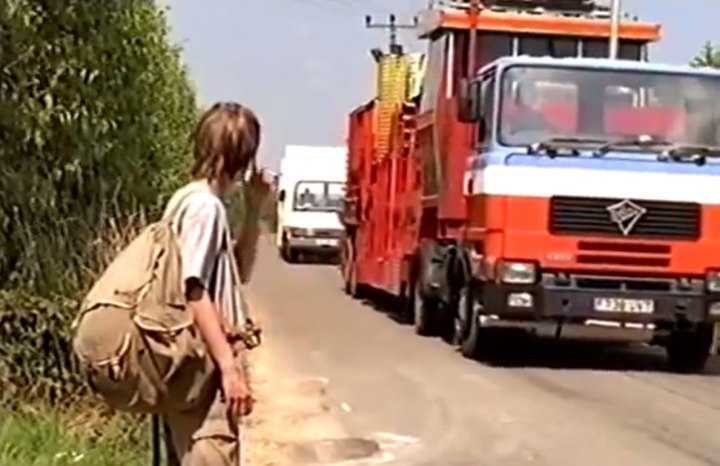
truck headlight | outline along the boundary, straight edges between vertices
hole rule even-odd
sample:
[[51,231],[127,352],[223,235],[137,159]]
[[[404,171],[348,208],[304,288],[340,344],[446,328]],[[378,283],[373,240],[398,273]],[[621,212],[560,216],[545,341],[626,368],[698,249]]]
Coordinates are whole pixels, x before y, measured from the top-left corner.
[[[537,269],[534,263],[514,262],[501,262],[498,266],[497,275],[502,283],[511,284],[531,284],[536,281],[537,273]],[[720,281],[718,283],[720,286]]]
[[706,286],[708,291],[713,292],[720,292],[720,271],[708,271],[706,275]]

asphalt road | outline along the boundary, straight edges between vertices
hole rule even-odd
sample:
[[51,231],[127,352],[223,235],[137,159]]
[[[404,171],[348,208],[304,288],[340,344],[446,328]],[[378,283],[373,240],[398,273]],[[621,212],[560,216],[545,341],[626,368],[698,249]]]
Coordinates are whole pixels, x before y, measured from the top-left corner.
[[272,351],[298,374],[328,379],[328,403],[350,436],[378,440],[384,453],[372,461],[396,465],[480,466],[485,465],[640,465],[667,466],[720,465],[720,366],[715,360],[706,375],[677,375],[666,371],[663,353],[645,349],[597,351],[570,345],[532,345],[526,358],[511,367],[494,367],[465,359],[451,347],[438,339],[417,337],[411,327],[398,323],[389,311],[350,299],[343,293],[338,269],[324,264],[292,265],[282,262],[269,242],[262,242],[251,286],[252,303],[262,309],[261,316]]

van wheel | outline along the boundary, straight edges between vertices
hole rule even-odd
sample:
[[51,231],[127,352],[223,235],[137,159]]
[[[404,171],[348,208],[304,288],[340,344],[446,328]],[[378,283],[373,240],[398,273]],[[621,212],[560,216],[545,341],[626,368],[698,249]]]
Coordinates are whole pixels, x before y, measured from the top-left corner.
[[300,253],[296,250],[290,247],[289,248],[288,255],[290,264],[291,263],[295,263],[299,262],[300,257]]
[[298,251],[292,248],[286,240],[284,239],[282,249],[282,256],[285,261],[289,263],[296,263],[298,260]]

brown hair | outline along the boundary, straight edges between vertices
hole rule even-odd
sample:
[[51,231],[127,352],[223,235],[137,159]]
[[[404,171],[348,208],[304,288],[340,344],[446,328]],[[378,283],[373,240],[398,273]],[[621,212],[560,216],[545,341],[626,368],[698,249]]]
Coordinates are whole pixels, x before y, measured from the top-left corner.
[[256,115],[249,109],[237,103],[217,103],[204,113],[197,126],[194,136],[194,155],[195,161],[191,171],[193,178],[200,178],[215,179],[220,175],[219,168],[232,177],[238,172],[246,170],[254,161],[260,142],[261,127]]

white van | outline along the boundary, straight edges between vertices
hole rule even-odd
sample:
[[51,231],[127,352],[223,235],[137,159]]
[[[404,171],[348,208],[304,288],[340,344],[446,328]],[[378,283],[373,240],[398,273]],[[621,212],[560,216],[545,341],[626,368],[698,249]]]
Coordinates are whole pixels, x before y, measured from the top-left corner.
[[301,256],[308,255],[339,256],[344,235],[344,228],[340,221],[338,212],[342,211],[346,176],[347,149],[343,147],[309,146],[287,146],[281,164],[278,184],[277,227],[276,244],[283,258],[289,262],[296,262]]

